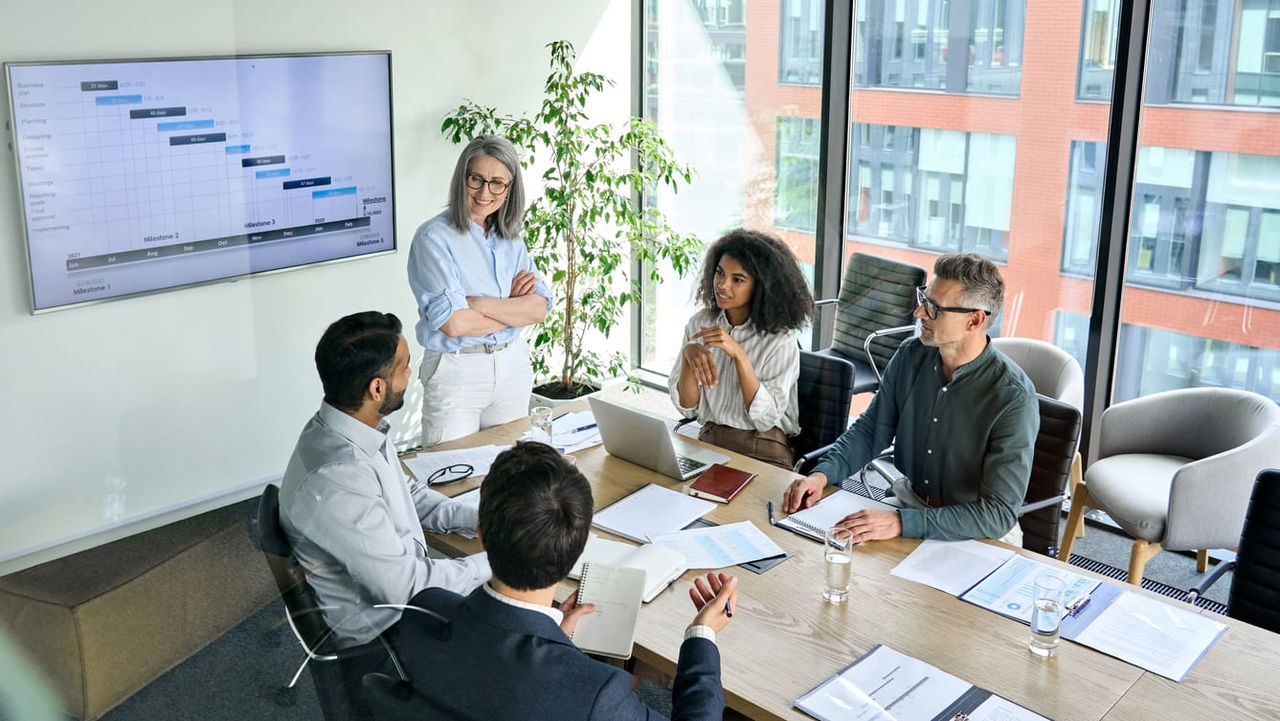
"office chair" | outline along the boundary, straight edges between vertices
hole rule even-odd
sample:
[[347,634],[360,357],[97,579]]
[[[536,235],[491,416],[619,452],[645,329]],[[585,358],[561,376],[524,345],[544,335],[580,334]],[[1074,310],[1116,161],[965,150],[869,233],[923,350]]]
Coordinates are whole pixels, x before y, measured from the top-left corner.
[[1128,582],[1140,585],[1146,562],[1161,550],[1197,550],[1197,570],[1206,571],[1209,548],[1233,548],[1239,540],[1253,480],[1261,469],[1280,466],[1280,409],[1274,401],[1255,393],[1228,388],[1204,387],[1168,391],[1114,404],[1103,412],[1096,436],[1100,456],[1086,470],[1083,480],[1074,490],[1061,553],[1067,559],[1088,507],[1102,509],[1128,534],[1135,538],[1131,552]]
[[796,462],[794,468],[796,473],[807,474],[848,426],[851,401],[856,370],[853,363],[841,357],[809,351],[800,350],[800,369],[797,386],[800,433],[791,440]]
[[1082,423],[1081,411],[1067,403],[1039,394],[1040,427],[1035,442],[1034,457],[1024,504],[1020,510],[1018,522],[1023,532],[1022,547],[1052,557],[1058,557],[1058,541],[1062,518],[1062,503],[1068,496],[1066,490],[1073,471],[1079,467],[1077,449]]
[[880,369],[885,366],[901,343],[893,337],[914,331],[915,288],[925,284],[927,273],[922,267],[858,252],[851,255],[848,259],[838,298],[816,301],[819,306],[835,304],[837,308],[832,345],[821,353],[843,358],[853,363],[855,370],[853,394],[873,392],[879,387]]
[[1188,601],[1192,603],[1229,570],[1234,570],[1227,603],[1227,615],[1280,634],[1280,469],[1269,469],[1259,473],[1253,487],[1235,560],[1221,562],[1210,575],[1188,593]]
[[294,689],[304,669],[310,668],[325,721],[345,720],[359,714],[365,704],[358,688],[351,688],[352,683],[341,671],[338,665],[372,653],[386,653],[401,679],[406,677],[389,643],[382,637],[368,643],[353,647],[338,648],[332,629],[325,622],[317,597],[307,582],[305,569],[300,564],[279,520],[279,488],[272,484],[267,484],[260,499],[257,516],[251,524],[251,534],[256,545],[264,554],[285,605],[285,618],[306,655],[285,690]]

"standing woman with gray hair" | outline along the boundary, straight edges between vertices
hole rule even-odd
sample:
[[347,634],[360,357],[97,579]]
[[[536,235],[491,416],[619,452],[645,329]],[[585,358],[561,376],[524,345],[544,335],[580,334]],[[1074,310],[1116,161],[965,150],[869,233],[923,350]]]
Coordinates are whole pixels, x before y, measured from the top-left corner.
[[471,141],[462,151],[452,176],[447,210],[422,224],[416,231],[409,254],[408,278],[418,306],[417,339],[425,350],[418,374],[423,385],[422,444],[428,447],[525,416],[532,387],[532,374],[527,345],[519,334],[524,327],[542,322],[551,305],[551,292],[535,269],[521,235],[525,202],[517,151],[506,138],[484,134]]

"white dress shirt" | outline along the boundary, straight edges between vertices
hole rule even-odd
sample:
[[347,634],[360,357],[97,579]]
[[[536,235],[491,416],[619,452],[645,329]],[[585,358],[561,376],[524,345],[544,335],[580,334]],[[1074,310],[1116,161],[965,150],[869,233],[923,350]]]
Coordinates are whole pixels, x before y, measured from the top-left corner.
[[368,642],[399,620],[399,610],[371,608],[380,603],[404,604],[424,587],[440,587],[466,594],[490,577],[486,554],[447,560],[427,558],[423,528],[438,532],[475,529],[478,512],[406,478],[388,435],[389,424],[384,420],[376,429],[323,402],[318,412],[304,427],[280,485],[280,520],[323,610],[325,619],[344,646]]
[[683,360],[683,350],[679,351],[668,381],[670,397],[683,416],[745,430],[766,431],[777,426],[788,436],[799,434],[797,382],[799,375],[799,347],[795,335],[790,332],[766,334],[758,330],[750,319],[735,328],[729,323],[723,311],[708,312],[704,310],[694,314],[687,323],[681,345],[681,350],[703,326],[720,325],[742,346],[754,369],[760,385],[749,408],[745,404],[735,364],[726,353],[711,349],[718,377],[717,385],[711,388],[701,387],[698,404],[687,408],[680,404],[678,387]]

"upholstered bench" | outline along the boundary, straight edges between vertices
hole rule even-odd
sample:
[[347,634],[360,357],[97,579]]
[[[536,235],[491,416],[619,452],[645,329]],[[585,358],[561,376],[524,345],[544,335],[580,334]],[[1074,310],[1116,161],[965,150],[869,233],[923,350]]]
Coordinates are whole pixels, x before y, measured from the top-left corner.
[[0,622],[48,677],[67,714],[86,721],[94,720],[279,596],[261,554],[251,545],[245,521],[256,499],[187,519],[0,578]]

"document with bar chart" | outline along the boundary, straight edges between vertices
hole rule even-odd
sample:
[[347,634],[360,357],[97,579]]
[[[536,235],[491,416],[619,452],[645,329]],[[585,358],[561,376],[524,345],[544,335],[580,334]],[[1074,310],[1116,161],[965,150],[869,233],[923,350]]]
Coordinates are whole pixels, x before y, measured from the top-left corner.
[[345,54],[225,58],[108,63],[13,64],[6,66],[33,289],[33,310],[50,308],[394,250],[389,56],[386,52]]

